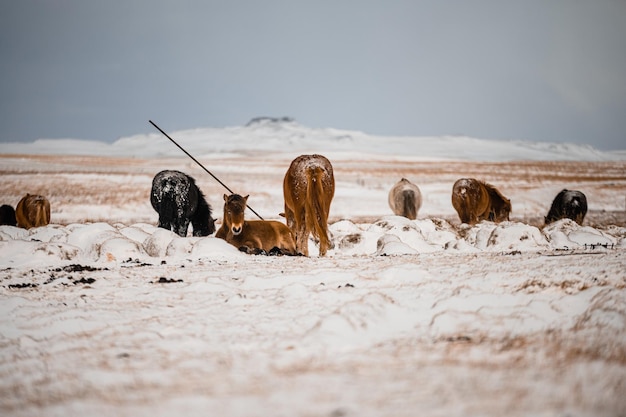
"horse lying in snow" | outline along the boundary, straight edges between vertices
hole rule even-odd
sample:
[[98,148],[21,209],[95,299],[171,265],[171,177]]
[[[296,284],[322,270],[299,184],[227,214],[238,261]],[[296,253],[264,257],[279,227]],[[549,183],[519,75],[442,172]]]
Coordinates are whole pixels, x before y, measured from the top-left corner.
[[505,197],[493,186],[487,183],[471,178],[463,178],[456,181],[453,186],[452,197],[452,204],[459,216],[461,222],[472,225],[484,220],[495,222],[508,221],[511,210],[510,200]]
[[18,203],[15,210],[15,215],[17,226],[22,228],[29,229],[33,227],[47,226],[50,222],[50,203],[44,196],[38,195],[26,194]]
[[422,203],[422,198],[420,190],[417,186],[405,178],[401,178],[391,189],[388,196],[388,203],[394,214],[405,217],[411,220],[415,220]]
[[554,199],[548,214],[545,218],[545,225],[564,218],[568,218],[581,225],[587,212],[587,200],[585,194],[579,191],[563,189]]
[[211,216],[211,208],[203,194],[197,186],[194,179],[186,174],[179,171],[165,170],[156,174],[153,179],[150,200],[153,207],[159,215],[158,227],[173,231],[182,237],[186,237],[189,224],[191,223],[193,228],[193,236],[207,236],[215,232],[214,220]]
[[243,197],[237,194],[229,195],[224,194],[224,214],[222,224],[215,237],[223,239],[240,250],[253,254],[297,255],[295,241],[289,228],[282,223],[277,221],[254,220],[250,221],[245,220],[244,215],[247,203],[248,196]]

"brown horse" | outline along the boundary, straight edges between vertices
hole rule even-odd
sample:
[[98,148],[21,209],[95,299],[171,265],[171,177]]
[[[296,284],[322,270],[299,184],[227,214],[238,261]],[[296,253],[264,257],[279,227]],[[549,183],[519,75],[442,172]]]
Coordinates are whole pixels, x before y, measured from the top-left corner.
[[18,226],[27,229],[48,225],[50,221],[50,205],[48,200],[44,197],[40,195],[36,195],[26,194],[18,203],[15,210],[16,221]]
[[459,216],[462,222],[472,225],[484,220],[498,222],[509,220],[509,216],[511,211],[511,205],[510,200],[505,197],[493,186],[485,182],[470,178],[463,178],[456,181],[453,187],[452,196],[452,204]]
[[297,255],[295,241],[289,228],[280,222],[259,220],[247,221],[244,217],[248,196],[243,197],[237,194],[229,195],[224,194],[224,212],[222,224],[215,237],[225,240],[242,251],[252,254],[274,254]]
[[411,220],[415,220],[422,203],[422,197],[419,187],[411,182],[407,178],[403,178],[395,184],[390,191],[388,197],[389,206],[396,215],[405,217]]
[[310,233],[319,240],[319,255],[323,257],[331,246],[327,224],[330,206],[334,194],[335,184],[332,166],[328,159],[320,155],[302,155],[293,160],[284,178],[283,186],[285,205],[285,214],[287,225],[292,231],[296,238],[296,246],[299,253],[308,256],[308,238]]

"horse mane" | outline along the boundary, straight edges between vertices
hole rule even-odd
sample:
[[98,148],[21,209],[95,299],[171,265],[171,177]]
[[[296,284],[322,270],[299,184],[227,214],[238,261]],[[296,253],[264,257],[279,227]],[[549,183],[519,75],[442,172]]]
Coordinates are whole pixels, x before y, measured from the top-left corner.
[[227,204],[231,204],[235,203],[239,205],[241,209],[245,211],[247,199],[246,198],[238,194],[232,194],[228,196],[226,196],[227,200],[226,199]]
[[481,182],[487,190],[490,197],[492,209],[488,217],[494,216],[494,218],[489,220],[495,221],[499,219],[496,218],[500,212],[504,207],[510,216],[511,208],[510,200],[501,193],[496,187],[489,183],[482,181]]
[[503,202],[507,202],[510,200],[502,194],[496,187],[489,183],[482,181],[481,182],[485,187],[490,195],[491,198],[496,197]]

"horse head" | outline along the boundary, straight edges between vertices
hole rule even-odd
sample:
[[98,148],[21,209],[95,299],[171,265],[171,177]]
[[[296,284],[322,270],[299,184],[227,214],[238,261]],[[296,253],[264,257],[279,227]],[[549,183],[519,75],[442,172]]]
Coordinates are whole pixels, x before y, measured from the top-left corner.
[[243,197],[237,194],[228,195],[224,194],[224,213],[223,222],[234,236],[240,235],[243,230],[244,222],[244,215],[249,195]]

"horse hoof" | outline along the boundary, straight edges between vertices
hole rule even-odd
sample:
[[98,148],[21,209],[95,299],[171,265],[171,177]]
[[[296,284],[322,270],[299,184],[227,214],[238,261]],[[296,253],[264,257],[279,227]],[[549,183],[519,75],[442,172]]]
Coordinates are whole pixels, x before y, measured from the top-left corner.
[[281,256],[285,254],[281,248],[274,246],[268,253],[268,255],[273,256]]

